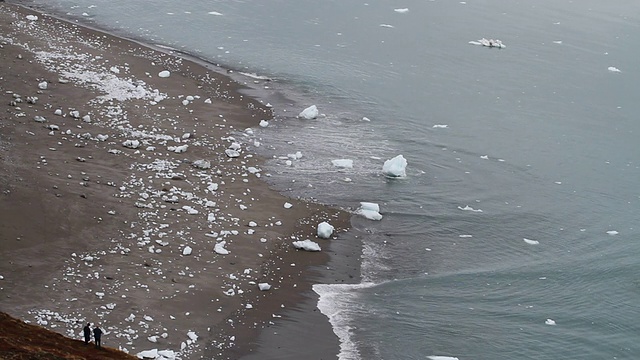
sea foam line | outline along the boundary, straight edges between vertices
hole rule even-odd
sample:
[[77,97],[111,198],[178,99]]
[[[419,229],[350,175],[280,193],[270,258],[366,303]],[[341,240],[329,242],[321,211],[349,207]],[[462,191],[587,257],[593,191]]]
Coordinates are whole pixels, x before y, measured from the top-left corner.
[[313,289],[319,296],[317,307],[329,320],[334,332],[338,337],[340,342],[340,352],[338,356],[340,360],[360,360],[361,358],[359,351],[355,342],[352,337],[353,333],[353,329],[350,323],[352,319],[350,315],[354,308],[354,304],[358,304],[358,298],[360,295],[357,290],[373,287],[375,283],[361,283],[359,284],[317,284],[313,285]]

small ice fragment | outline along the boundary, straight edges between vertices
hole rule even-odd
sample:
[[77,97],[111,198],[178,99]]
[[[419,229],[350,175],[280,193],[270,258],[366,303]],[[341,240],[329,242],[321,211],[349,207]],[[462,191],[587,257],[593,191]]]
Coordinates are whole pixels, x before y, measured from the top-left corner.
[[168,70],[164,70],[160,72],[159,71],[158,76],[161,78],[168,78],[170,76],[170,72]]
[[290,203],[288,202],[285,202],[284,207],[285,209],[289,209],[293,207],[294,206]]
[[610,230],[606,232],[607,234],[612,235],[618,235],[619,233],[618,231],[614,230]]
[[353,160],[349,159],[337,159],[331,161],[333,165],[333,166],[341,168],[353,168]]
[[38,83],[38,88],[42,90],[46,90],[48,87],[48,83],[45,81]]
[[536,240],[526,239],[528,238],[523,238],[524,242],[531,245],[538,245],[539,243],[540,242]]
[[448,125],[444,124],[437,124],[433,125],[433,128],[448,128]]
[[270,284],[266,283],[259,283],[258,286],[261,291],[266,291],[270,290],[271,286]]
[[226,241],[221,241],[215,245],[214,250],[217,253],[221,255],[228,255],[229,253],[229,252],[224,246],[226,245]]
[[333,233],[334,229],[334,227],[327,222],[323,222],[317,225],[317,235],[318,237],[327,239],[330,238]]
[[467,205],[464,208],[459,206],[458,205],[458,209],[465,211],[480,212],[484,212],[480,209],[475,209]]
[[299,117],[305,119],[314,119],[318,117],[319,112],[316,106],[317,105],[311,105],[311,106],[304,109],[298,116]]
[[399,13],[406,13],[410,10],[407,8],[397,8],[393,10],[396,12]]
[[261,120],[259,124],[260,127],[267,127],[269,124],[270,123],[266,120]]
[[316,243],[308,239],[306,240],[293,242],[293,246],[297,249],[299,249],[307,251],[316,252],[321,251],[321,250],[320,246]]
[[27,20],[33,21],[37,21],[38,20],[38,16],[34,15],[28,15],[26,16]]
[[611,72],[620,72],[622,71],[617,68],[613,66],[609,66],[611,67],[608,67],[608,70]]
[[554,320],[550,319],[546,319],[545,324],[548,325],[556,325],[556,322]]
[[183,250],[182,254],[185,256],[187,256],[191,254],[192,252],[192,248],[190,246],[186,246]]

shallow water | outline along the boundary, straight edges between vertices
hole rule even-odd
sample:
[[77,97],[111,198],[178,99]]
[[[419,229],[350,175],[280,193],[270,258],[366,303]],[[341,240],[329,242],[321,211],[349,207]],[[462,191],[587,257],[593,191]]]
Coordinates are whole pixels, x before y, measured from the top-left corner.
[[[304,157],[287,167],[280,158],[270,162],[274,185],[294,196],[315,197],[326,203],[355,208],[360,200],[380,203],[384,217],[380,223],[354,218],[354,226],[368,235],[364,240],[363,286],[321,286],[323,311],[344,310],[332,320],[344,343],[341,359],[423,359],[433,354],[467,359],[634,359],[640,352],[637,302],[640,294],[638,226],[640,213],[638,123],[640,4],[627,1],[466,1],[406,1],[401,4],[342,1],[229,1],[155,2],[56,0],[45,3],[70,16],[135,37],[174,47],[237,70],[267,75],[275,80],[266,91],[273,94],[277,120],[261,133],[263,154],[281,156],[301,150]],[[383,161],[402,153],[409,162],[407,178],[390,180],[380,175]],[[292,118],[310,104],[316,104],[326,116],[309,122]],[[501,39],[507,48],[494,49],[468,44],[483,37]],[[329,160],[344,158],[354,159],[354,169],[337,170]],[[403,13],[394,11],[394,7],[410,9]],[[467,206],[483,212],[462,211]],[[524,238],[540,242],[532,246]]]

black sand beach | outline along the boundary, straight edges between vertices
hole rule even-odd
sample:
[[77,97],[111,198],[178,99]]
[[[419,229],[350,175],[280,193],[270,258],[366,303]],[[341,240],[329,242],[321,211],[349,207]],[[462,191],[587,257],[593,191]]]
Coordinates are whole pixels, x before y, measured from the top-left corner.
[[[338,352],[338,342],[325,316],[317,311],[311,285],[313,281],[349,281],[360,276],[358,246],[337,247],[315,237],[316,225],[324,220],[332,223],[339,238],[349,226],[350,213],[285,197],[272,190],[260,177],[269,175],[253,151],[253,133],[245,130],[271,117],[271,109],[241,94],[242,87],[226,76],[174,55],[4,2],[0,6],[0,110],[0,310],[71,337],[79,337],[83,322],[99,323],[106,332],[103,343],[133,353],[151,349],[175,351],[181,359],[199,358],[332,359]],[[295,251],[290,242],[309,238],[333,252],[332,272],[326,270],[330,254]],[[270,283],[271,291],[259,291],[257,283]],[[295,335],[310,341],[278,341],[296,339]],[[282,336],[272,336],[275,328]],[[169,70],[168,78],[159,74]]]

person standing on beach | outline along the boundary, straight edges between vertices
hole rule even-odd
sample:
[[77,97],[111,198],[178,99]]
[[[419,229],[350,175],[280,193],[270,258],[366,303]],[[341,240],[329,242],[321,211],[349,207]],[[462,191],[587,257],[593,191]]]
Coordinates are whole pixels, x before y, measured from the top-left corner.
[[96,323],[95,329],[94,327],[93,331],[95,342],[96,349],[97,348],[101,348],[101,339],[102,331]]
[[86,346],[90,341],[91,334],[90,323],[86,323],[88,324],[83,328],[85,344]]

